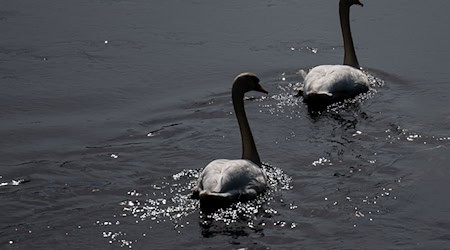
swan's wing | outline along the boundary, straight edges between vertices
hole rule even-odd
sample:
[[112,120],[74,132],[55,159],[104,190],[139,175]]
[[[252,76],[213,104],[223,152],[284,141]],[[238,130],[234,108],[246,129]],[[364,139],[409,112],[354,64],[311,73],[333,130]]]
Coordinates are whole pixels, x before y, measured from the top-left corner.
[[355,95],[368,90],[369,86],[368,78],[362,71],[346,65],[323,65],[312,68],[307,75],[304,82],[304,96],[315,94],[319,94],[331,96],[336,95],[349,95],[347,96]]
[[207,165],[199,176],[198,185],[200,196],[205,195],[211,195],[237,198],[241,196],[249,198],[253,197],[265,190],[267,183],[267,178],[263,170],[252,162],[248,160],[233,160],[219,159],[221,160],[216,160]]

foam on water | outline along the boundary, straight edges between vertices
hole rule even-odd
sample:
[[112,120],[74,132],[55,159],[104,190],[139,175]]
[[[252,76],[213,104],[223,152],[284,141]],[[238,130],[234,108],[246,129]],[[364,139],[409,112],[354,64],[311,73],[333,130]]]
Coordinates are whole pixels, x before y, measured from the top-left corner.
[[[28,181],[24,179],[16,179],[18,180],[13,179],[10,181],[4,182],[0,182],[0,187],[9,186],[17,186],[23,183],[25,183]],[[0,176],[0,179],[2,179],[2,176]]]
[[450,136],[427,135],[425,132],[412,131],[399,125],[391,124],[391,127],[385,130],[386,137],[385,140],[390,144],[401,142],[421,144],[426,145],[430,145],[438,147],[445,146],[450,142]]

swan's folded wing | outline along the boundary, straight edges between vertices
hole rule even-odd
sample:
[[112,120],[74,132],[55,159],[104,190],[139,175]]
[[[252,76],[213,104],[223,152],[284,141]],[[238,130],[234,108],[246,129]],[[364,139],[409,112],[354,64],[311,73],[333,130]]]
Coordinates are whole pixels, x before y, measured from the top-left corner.
[[249,160],[222,160],[216,160],[207,165],[201,174],[199,180],[200,194],[215,193],[214,195],[226,197],[245,196],[255,196],[266,188],[266,176],[262,169]]
[[344,65],[323,65],[312,68],[306,77],[304,83],[304,95],[321,94],[331,96],[335,94],[345,94],[343,93],[357,94],[368,90],[369,83],[366,75],[361,71],[352,67]]

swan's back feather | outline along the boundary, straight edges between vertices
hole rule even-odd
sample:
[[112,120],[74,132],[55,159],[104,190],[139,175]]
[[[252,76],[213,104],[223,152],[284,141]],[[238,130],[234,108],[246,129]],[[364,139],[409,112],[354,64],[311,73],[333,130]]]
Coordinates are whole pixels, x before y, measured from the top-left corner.
[[341,96],[345,96],[345,98],[355,96],[360,93],[365,92],[369,89],[369,84],[367,76],[360,70],[346,65],[321,65],[310,70],[305,79],[303,89],[303,94],[306,99],[310,95],[326,95],[332,97],[336,95]]
[[257,195],[265,190],[267,185],[267,177],[262,169],[251,161],[243,159],[233,160],[223,159],[219,159],[211,162],[204,168],[199,177],[197,185],[199,198],[201,200],[238,200],[243,200],[255,198]]

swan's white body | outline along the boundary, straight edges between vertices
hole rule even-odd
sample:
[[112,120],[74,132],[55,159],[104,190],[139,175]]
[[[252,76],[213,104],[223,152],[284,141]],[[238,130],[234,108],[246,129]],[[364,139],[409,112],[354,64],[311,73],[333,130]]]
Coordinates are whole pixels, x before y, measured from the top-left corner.
[[305,102],[315,105],[327,105],[331,103],[341,101],[347,98],[351,98],[361,93],[367,92],[370,86],[367,76],[361,70],[356,55],[350,28],[350,22],[349,15],[351,5],[357,5],[364,6],[359,0],[340,0],[339,5],[339,13],[344,46],[344,65],[323,65],[312,68],[304,78],[304,83],[302,93]]
[[369,82],[367,77],[361,70],[345,65],[321,65],[311,69],[304,79],[303,92],[303,96],[306,102],[311,97],[315,95],[323,95],[328,97],[333,100],[340,100],[353,97],[361,93],[367,92],[369,88]]
[[255,75],[248,73],[242,73],[235,79],[232,90],[232,99],[236,117],[240,128],[242,143],[242,159],[231,160],[223,159],[214,160],[207,165],[199,175],[196,187],[193,190],[193,198],[199,198],[201,207],[205,208],[225,206],[235,201],[252,199],[267,189],[267,179],[266,175],[261,167],[261,163],[254,141],[245,112],[243,99],[245,93],[252,90],[267,93],[259,84],[259,80]]
[[223,159],[219,159],[213,161],[207,165],[201,173],[199,177],[197,185],[200,199],[217,198],[231,201],[236,200],[245,200],[252,199],[265,190],[267,186],[267,179],[266,175],[262,169],[254,163],[248,160],[242,159],[233,160]]

